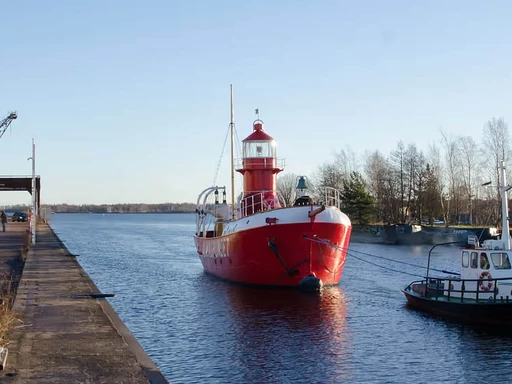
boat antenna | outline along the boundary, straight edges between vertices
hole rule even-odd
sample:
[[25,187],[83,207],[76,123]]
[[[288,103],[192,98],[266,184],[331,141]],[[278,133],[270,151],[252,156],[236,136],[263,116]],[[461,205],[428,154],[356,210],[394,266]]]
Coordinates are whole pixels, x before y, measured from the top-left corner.
[[233,86],[231,83],[230,87],[231,103],[230,125],[231,137],[231,207],[232,205],[231,214],[232,220],[236,219],[235,218],[235,193],[234,188],[235,184],[234,163],[234,101],[233,90]]
[[507,187],[506,182],[505,161],[502,161],[500,167],[500,174],[501,182],[499,187],[501,195],[502,205],[502,234],[501,238],[504,243],[504,249],[508,250],[511,249],[510,232],[509,220],[508,213],[508,205],[507,192],[509,188]]

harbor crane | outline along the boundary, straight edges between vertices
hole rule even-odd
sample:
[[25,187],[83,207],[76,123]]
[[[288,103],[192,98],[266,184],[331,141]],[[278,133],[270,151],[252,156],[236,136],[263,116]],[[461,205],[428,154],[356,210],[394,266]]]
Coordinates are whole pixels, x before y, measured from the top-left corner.
[[17,113],[15,112],[10,112],[8,116],[2,120],[0,120],[0,138],[2,137],[5,132],[12,122],[13,120],[17,119]]

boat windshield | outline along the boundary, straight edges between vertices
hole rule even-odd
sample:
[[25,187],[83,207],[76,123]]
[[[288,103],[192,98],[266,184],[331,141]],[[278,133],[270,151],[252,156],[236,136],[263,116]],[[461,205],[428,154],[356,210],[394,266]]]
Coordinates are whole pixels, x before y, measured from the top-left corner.
[[511,269],[511,265],[509,259],[508,254],[504,252],[501,252],[497,253],[491,253],[491,259],[493,263],[495,269]]

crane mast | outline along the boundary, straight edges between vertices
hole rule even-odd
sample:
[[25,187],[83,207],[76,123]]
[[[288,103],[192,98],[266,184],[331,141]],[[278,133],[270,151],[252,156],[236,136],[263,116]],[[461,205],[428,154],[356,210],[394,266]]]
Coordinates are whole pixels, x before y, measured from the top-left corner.
[[15,112],[10,112],[8,116],[2,120],[0,122],[0,138],[2,137],[5,132],[12,122],[13,120],[17,119],[17,113]]

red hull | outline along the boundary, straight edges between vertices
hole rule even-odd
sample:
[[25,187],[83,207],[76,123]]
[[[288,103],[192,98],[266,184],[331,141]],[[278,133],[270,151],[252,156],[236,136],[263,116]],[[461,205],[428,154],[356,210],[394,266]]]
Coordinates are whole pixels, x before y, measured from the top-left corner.
[[[315,276],[320,279],[324,285],[337,284],[342,276],[352,226],[339,223],[329,222],[302,222],[277,225],[265,225],[236,232],[217,237],[201,237],[195,236],[196,247],[205,271],[220,278],[235,282],[259,285],[291,287],[297,287],[303,278],[310,276]],[[307,239],[326,239],[331,245]]]

